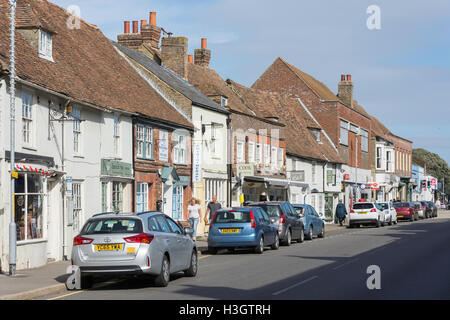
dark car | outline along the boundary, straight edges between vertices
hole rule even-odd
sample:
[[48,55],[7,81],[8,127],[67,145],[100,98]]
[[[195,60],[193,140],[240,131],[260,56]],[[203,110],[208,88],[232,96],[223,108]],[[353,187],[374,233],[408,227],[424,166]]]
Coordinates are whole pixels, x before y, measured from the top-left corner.
[[260,203],[252,203],[251,206],[254,207],[261,207],[266,211],[270,218],[272,223],[277,226],[280,240],[283,245],[290,246],[293,239],[300,243],[304,241],[304,227],[303,222],[299,219],[295,209],[289,202],[262,202]]
[[397,213],[397,216],[398,220],[406,220],[415,221],[419,219],[418,209],[416,205],[415,205],[411,202],[396,202],[395,204],[394,202],[394,207]]
[[235,248],[253,248],[255,252],[260,254],[264,252],[264,247],[269,246],[276,251],[279,247],[279,239],[278,230],[276,226],[272,224],[268,215],[261,207],[247,207],[245,208],[237,208],[220,210],[216,212],[211,222],[210,230],[208,236],[208,251],[213,254],[217,253],[217,250],[225,248],[233,252]]
[[432,217],[433,211],[432,207],[425,201],[420,201],[421,207],[421,208],[424,212],[424,217],[427,219]]
[[431,201],[425,201],[429,204],[431,211],[432,209],[432,213],[431,217],[438,217],[437,209],[438,211],[438,209],[436,205]]

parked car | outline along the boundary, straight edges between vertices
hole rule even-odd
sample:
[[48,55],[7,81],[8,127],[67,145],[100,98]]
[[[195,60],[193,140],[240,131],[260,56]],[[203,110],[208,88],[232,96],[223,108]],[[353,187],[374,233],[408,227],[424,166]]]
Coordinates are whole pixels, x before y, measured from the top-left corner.
[[384,226],[385,222],[385,215],[381,207],[375,202],[360,202],[354,204],[352,209],[350,210],[349,217],[349,228],[358,227],[361,225],[374,225],[377,227]]
[[295,204],[293,205],[298,215],[299,219],[301,219],[304,226],[304,231],[306,239],[312,240],[314,235],[316,235],[320,238],[324,238],[325,234],[325,226],[324,222],[316,211],[312,206],[305,204]]
[[84,225],[79,235],[73,239],[72,264],[78,266],[81,272],[81,288],[88,288],[93,284],[95,276],[104,275],[120,276],[125,275],[149,275],[153,277],[157,286],[167,286],[170,280],[170,275],[177,272],[184,271],[185,275],[191,277],[196,276],[198,268],[197,251],[196,245],[192,238],[193,229],[189,228],[182,229],[174,220],[160,212],[148,212],[139,214],[118,214],[110,213],[94,215]]
[[400,220],[406,220],[415,221],[419,219],[418,211],[416,206],[411,202],[398,202],[393,204],[397,212],[397,218]]
[[254,203],[251,205],[263,208],[266,211],[270,218],[272,223],[274,223],[277,227],[280,240],[283,245],[291,246],[292,240],[295,240],[300,243],[304,241],[304,226],[302,221],[298,219],[296,212],[293,206],[288,202],[263,202],[259,203]]
[[269,246],[275,250],[279,249],[280,239],[278,233],[278,228],[270,221],[270,217],[265,210],[259,207],[248,207],[244,208],[236,208],[220,210],[216,212],[211,222],[208,237],[208,251],[213,254],[217,253],[218,249],[223,248],[233,251],[237,248],[253,248],[255,252],[260,254],[264,252],[264,247]]
[[378,204],[384,212],[385,214],[385,220],[389,225],[396,224],[398,223],[397,214],[392,202],[378,202]]
[[438,216],[438,212],[437,212],[438,210],[436,205],[431,201],[427,201],[428,204],[429,202],[429,205],[432,211],[432,213],[431,217],[436,217]]
[[[419,213],[419,217],[421,217],[425,219],[431,218],[432,214],[432,210],[430,206],[424,201],[419,201],[420,205]],[[422,210],[422,214],[421,212]]]

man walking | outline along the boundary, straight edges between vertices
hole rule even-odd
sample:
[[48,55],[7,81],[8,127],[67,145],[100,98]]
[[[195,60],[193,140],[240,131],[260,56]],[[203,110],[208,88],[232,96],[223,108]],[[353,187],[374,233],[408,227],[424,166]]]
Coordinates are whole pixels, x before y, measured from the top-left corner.
[[339,203],[336,208],[336,216],[337,220],[341,226],[343,225],[343,221],[345,220],[347,213],[345,205],[342,202],[342,200],[339,200]]
[[206,218],[210,224],[215,214],[215,213],[222,208],[221,204],[217,202],[217,196],[215,195],[212,196],[212,201],[208,203],[207,209],[205,217],[205,221],[206,223]]

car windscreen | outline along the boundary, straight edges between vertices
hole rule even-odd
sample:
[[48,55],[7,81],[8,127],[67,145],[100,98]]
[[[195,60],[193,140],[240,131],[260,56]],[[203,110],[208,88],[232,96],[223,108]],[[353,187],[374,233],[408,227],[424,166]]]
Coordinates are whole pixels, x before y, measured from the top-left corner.
[[279,206],[277,205],[261,205],[260,207],[264,209],[271,218],[278,217],[279,217],[283,214]]
[[359,210],[364,209],[373,209],[374,207],[375,206],[371,203],[358,203],[353,205],[353,209]]
[[139,219],[121,218],[110,218],[108,219],[95,219],[87,222],[83,228],[80,234],[83,235],[103,234],[126,233],[142,233],[143,231],[142,223]]
[[299,214],[304,215],[306,210],[306,208],[305,207],[301,207],[295,206],[297,207],[294,207],[297,214]]
[[378,204],[381,208],[381,210],[385,210],[389,209],[389,205],[386,203],[378,203]]
[[403,203],[399,202],[401,203],[394,203],[394,207],[396,208],[403,207],[410,207],[410,204],[408,203]]
[[250,223],[251,221],[250,215],[250,211],[221,211],[217,212],[214,220],[213,223],[221,224],[226,223]]

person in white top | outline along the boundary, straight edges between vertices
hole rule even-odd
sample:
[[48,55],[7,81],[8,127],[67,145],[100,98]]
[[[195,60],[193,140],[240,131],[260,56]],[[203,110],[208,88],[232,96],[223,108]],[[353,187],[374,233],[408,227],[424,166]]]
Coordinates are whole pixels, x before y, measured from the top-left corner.
[[193,240],[196,241],[197,227],[200,219],[204,219],[202,217],[201,208],[199,204],[195,198],[194,198],[190,200],[192,201],[188,207],[189,217],[189,221],[194,232],[193,233]]

